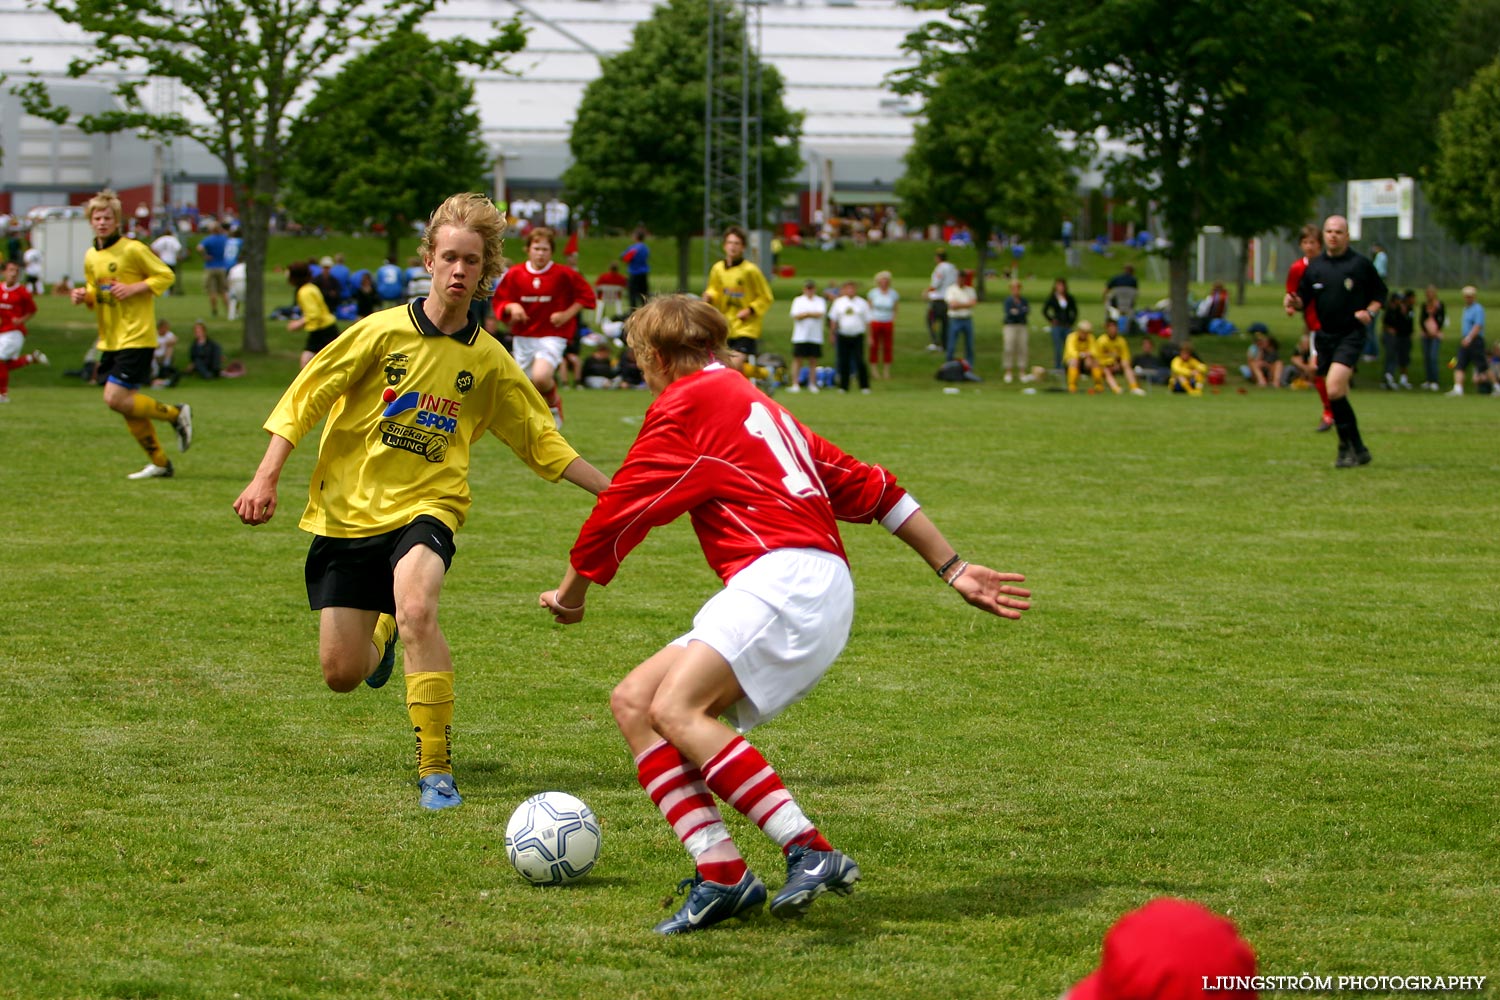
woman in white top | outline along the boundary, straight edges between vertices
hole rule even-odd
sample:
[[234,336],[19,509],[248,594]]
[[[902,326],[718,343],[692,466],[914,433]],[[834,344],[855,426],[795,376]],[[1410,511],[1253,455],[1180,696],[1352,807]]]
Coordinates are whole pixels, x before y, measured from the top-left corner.
[[869,363],[875,369],[877,377],[889,381],[892,359],[895,315],[900,298],[899,293],[892,288],[892,274],[888,271],[881,271],[875,277],[876,287],[870,290],[867,297],[872,309],[872,319],[870,325]]

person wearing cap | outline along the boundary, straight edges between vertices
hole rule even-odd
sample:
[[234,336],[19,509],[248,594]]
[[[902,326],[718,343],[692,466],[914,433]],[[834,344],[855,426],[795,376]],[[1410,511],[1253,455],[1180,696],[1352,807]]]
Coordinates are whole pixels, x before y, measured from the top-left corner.
[[817,372],[823,349],[824,330],[829,300],[819,294],[815,280],[804,280],[802,294],[793,300],[789,311],[793,320],[792,345],[792,367],[789,392],[801,392],[801,370],[805,368],[809,371],[808,386],[810,392],[815,393],[819,391]]
[[1096,366],[1093,354],[1093,326],[1088,320],[1082,320],[1077,323],[1076,329],[1067,335],[1063,349],[1063,361],[1067,371],[1067,384],[1069,393],[1076,393],[1080,373],[1087,373],[1093,382],[1091,393],[1099,392],[1102,387],[1102,376]]
[[1340,443],[1335,468],[1350,468],[1369,464],[1371,456],[1363,441],[1352,404],[1347,400],[1350,382],[1364,347],[1366,327],[1373,321],[1389,294],[1385,283],[1369,260],[1350,248],[1347,218],[1334,214],[1326,219],[1322,230],[1324,253],[1309,261],[1295,292],[1286,294],[1284,306],[1300,311],[1315,304],[1320,326],[1314,337],[1319,373],[1326,377],[1329,402]]
[[1474,366],[1477,379],[1488,371],[1489,363],[1485,347],[1485,311],[1483,306],[1477,302],[1477,287],[1468,284],[1461,291],[1464,303],[1461,324],[1461,337],[1457,354],[1453,362],[1454,384],[1448,395],[1453,396],[1463,396],[1466,371],[1470,364]]
[[1063,1000],[1199,1000],[1256,1000],[1258,992],[1249,985],[1256,975],[1256,955],[1231,921],[1192,901],[1162,896],[1121,917],[1105,934],[1099,967],[1065,994]]

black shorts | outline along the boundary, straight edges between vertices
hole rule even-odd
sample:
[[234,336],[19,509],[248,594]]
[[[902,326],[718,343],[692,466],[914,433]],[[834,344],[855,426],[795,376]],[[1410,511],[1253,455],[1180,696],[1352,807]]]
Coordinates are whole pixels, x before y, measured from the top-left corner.
[[1454,366],[1456,370],[1464,371],[1471,365],[1475,366],[1476,373],[1487,371],[1489,367],[1484,337],[1475,337],[1469,346],[1460,345],[1457,352]]
[[1320,376],[1326,376],[1333,363],[1343,364],[1351,369],[1356,369],[1361,358],[1366,338],[1366,332],[1362,329],[1359,329],[1337,337],[1320,330],[1314,333],[1317,358],[1317,371]]
[[792,344],[793,356],[797,358],[821,358],[822,354],[822,345],[818,343],[805,342],[800,342]]
[[449,569],[456,550],[453,534],[446,524],[429,515],[421,515],[404,527],[375,536],[360,538],[341,538],[315,536],[308,553],[305,569],[305,579],[310,608],[343,607],[394,614],[393,576],[396,564],[415,546],[426,546],[439,554]]
[[759,353],[759,338],[742,336],[727,338],[726,347],[728,351],[753,356]]
[[132,348],[115,351],[106,351],[101,353],[95,373],[96,384],[103,385],[109,380],[128,389],[134,389],[150,384],[152,361],[155,352],[153,348]]
[[308,332],[304,348],[307,352],[316,354],[335,340],[341,332],[335,323],[320,329]]

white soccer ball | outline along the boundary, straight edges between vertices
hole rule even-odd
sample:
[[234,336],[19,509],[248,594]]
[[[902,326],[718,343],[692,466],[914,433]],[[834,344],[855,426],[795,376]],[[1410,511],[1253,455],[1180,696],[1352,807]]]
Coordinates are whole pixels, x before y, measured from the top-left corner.
[[561,885],[581,879],[593,868],[599,854],[601,835],[596,816],[588,806],[576,797],[563,792],[549,791],[529,797],[514,811],[507,825],[505,843],[507,854],[512,865],[523,878],[536,885]]

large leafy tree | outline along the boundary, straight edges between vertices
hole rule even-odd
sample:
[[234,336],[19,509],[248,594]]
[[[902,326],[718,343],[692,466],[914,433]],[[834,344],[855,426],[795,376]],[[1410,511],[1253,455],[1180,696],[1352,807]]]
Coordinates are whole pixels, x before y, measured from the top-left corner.
[[482,61],[482,49],[470,40],[434,41],[419,31],[396,34],[346,63],[337,75],[322,80],[290,131],[289,156],[284,169],[287,208],[302,222],[320,222],[334,228],[359,229],[372,219],[384,225],[389,256],[397,255],[399,237],[450,193],[482,186],[490,156],[479,137],[480,119],[472,104],[474,87],[460,72],[461,63]]
[[1053,124],[1064,117],[1069,86],[1043,59],[1026,24],[1011,3],[986,4],[965,3],[949,6],[946,19],[930,22],[909,36],[903,47],[918,58],[913,67],[893,75],[891,82],[897,93],[921,95],[925,105],[896,188],[908,220],[920,224],[952,217],[968,225],[974,233],[978,257],[978,291],[983,296],[991,230],[1041,237],[1064,212],[1075,185],[1072,171],[1080,157],[1059,143]]
[[1476,244],[1488,254],[1500,254],[1500,59],[1478,72],[1468,86],[1456,95],[1450,109],[1442,115],[1439,125],[1439,151],[1427,190],[1439,220],[1457,239]]
[[[569,138],[573,162],[562,177],[571,201],[604,225],[625,228],[644,223],[652,232],[676,238],[678,246],[678,288],[688,288],[689,239],[703,228],[704,200],[705,81],[710,2],[725,8],[729,48],[738,54],[744,23],[723,0],[668,0],[635,29],[629,49],[603,61],[600,75],[587,85]],[[751,60],[750,75],[761,82],[760,153],[765,207],[776,207],[802,163],[797,144],[802,116],[787,109],[783,100],[784,84],[777,69]],[[737,56],[724,60],[718,86],[729,93],[740,93],[740,62]],[[749,220],[756,227],[767,220]]]
[[[1309,164],[1309,174],[1323,160],[1319,134],[1329,129],[1366,130],[1374,142],[1384,95],[1413,85],[1409,43],[1435,5],[1435,0],[1399,0],[1377,5],[1351,5],[1339,0],[1119,0],[1081,5],[1073,0],[1037,0],[1027,5],[1038,41],[1058,68],[1085,89],[1077,128],[1084,135],[1098,130],[1123,143],[1126,151],[1113,158],[1110,173],[1118,188],[1140,192],[1155,203],[1167,237],[1173,324],[1181,337],[1187,329],[1189,256],[1198,230],[1239,199],[1235,228],[1249,232],[1285,223],[1285,213],[1264,211],[1264,191],[1240,200],[1236,188],[1248,184],[1274,188],[1286,176],[1274,159],[1291,155]],[[1287,188],[1287,202],[1303,205],[1305,183]]]
[[[283,166],[289,156],[288,135],[292,106],[325,65],[343,58],[359,41],[378,41],[410,32],[439,0],[388,0],[374,5],[362,0],[324,0],[315,4],[251,0],[38,0],[40,4],[89,37],[91,50],[70,65],[69,76],[80,79],[98,70],[116,70],[118,110],[78,118],[79,127],[94,133],[131,129],[166,141],[183,136],[197,140],[221,160],[233,189],[242,220],[247,287],[243,350],[265,352],[264,277],[270,214],[279,193]],[[142,90],[151,78],[175,79],[201,105],[203,117],[155,113]],[[17,88],[28,111],[60,123],[74,117],[69,108],[53,104],[45,84],[35,79]],[[514,20],[479,47],[494,56],[520,49],[525,37]]]

